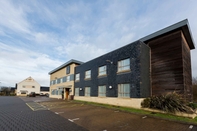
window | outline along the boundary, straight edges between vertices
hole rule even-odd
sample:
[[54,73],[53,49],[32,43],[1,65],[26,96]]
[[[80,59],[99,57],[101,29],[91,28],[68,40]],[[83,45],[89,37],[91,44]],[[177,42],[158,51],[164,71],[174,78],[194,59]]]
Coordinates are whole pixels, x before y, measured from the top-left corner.
[[35,88],[35,86],[32,86],[32,88]]
[[64,82],[63,81],[63,78],[60,78],[60,83]]
[[106,86],[99,86],[99,90],[98,95],[102,97],[106,97]]
[[66,82],[66,76],[62,78],[64,83],[65,82]]
[[79,96],[79,88],[75,88],[75,96]]
[[25,88],[25,86],[22,87]]
[[85,87],[85,96],[90,96],[90,87]]
[[103,66],[99,67],[99,68],[98,72],[99,76],[106,75],[106,66]]
[[80,74],[79,73],[75,75],[75,81],[79,81],[80,79]]
[[118,84],[118,97],[126,98],[130,98],[130,84]]
[[91,70],[89,70],[85,72],[85,79],[91,78]]
[[67,76],[67,82],[70,81],[70,76]]
[[51,85],[53,85],[53,81],[51,81]]
[[125,60],[118,61],[118,72],[129,70],[130,70],[130,59],[129,58],[127,59],[123,59]]
[[69,74],[70,72],[70,66],[67,66],[66,69],[66,74]]

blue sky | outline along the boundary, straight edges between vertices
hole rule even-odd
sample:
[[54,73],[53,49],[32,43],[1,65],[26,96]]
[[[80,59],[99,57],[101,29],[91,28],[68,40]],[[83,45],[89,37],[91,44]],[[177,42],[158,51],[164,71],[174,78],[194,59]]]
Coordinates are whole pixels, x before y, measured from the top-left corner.
[[[150,1],[144,0],[80,0],[27,0],[1,0],[0,3],[0,82],[0,86],[12,86],[30,76],[31,76],[43,86],[49,86],[49,81],[50,77],[47,73],[55,68],[71,59],[75,59],[85,62],[139,39],[154,32],[173,24],[188,18],[193,38],[195,43],[197,42],[197,7],[197,0],[154,0]],[[193,76],[197,77],[197,50],[192,50],[192,72]]]

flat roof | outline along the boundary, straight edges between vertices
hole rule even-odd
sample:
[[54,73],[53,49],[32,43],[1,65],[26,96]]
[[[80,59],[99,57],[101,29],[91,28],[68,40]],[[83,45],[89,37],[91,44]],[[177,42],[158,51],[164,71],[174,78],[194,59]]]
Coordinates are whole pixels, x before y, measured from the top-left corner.
[[179,30],[181,29],[189,46],[191,50],[192,49],[195,49],[195,46],[192,36],[190,29],[188,20],[186,19],[184,20],[179,22],[167,27],[156,32],[144,37],[139,40],[142,41],[146,43],[153,39],[166,34],[170,32],[177,31],[175,30]]
[[80,65],[84,63],[82,62],[77,60],[71,59],[71,60],[67,62],[56,68],[48,73],[49,75],[67,66],[73,63],[79,64]]

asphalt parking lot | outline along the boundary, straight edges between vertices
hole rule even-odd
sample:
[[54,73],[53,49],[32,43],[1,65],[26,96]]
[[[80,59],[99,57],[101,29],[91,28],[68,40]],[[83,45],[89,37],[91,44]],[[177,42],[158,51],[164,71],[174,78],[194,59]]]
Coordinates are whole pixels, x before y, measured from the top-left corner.
[[197,127],[194,125],[187,124],[170,121],[141,115],[133,114],[125,112],[122,112],[118,110],[109,109],[97,106],[90,105],[84,104],[74,101],[55,100],[57,101],[43,101],[38,103],[42,105],[59,115],[91,131],[197,131]]
[[197,127],[194,125],[165,120],[151,117],[124,112],[118,110],[108,109],[103,107],[90,105],[74,101],[68,101],[55,99],[51,99],[46,97],[0,97],[0,131],[54,131],[83,131],[87,130],[94,131],[197,131]]

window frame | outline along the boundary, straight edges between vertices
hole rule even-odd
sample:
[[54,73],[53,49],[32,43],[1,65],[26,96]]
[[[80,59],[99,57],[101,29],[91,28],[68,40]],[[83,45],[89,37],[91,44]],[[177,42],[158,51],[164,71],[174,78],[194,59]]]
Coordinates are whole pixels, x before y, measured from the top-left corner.
[[[101,85],[103,86],[98,86],[98,96],[101,97],[106,97],[106,85]],[[102,89],[100,88],[105,88],[103,90],[105,91],[103,92],[99,91]]]
[[[122,84],[118,84],[118,98],[130,98],[131,88],[130,89],[130,84],[129,83],[126,83]],[[124,92],[125,90],[129,90],[129,92]],[[128,86],[129,89],[124,89],[126,88],[127,88],[126,85]],[[122,88],[123,88],[123,89],[119,89]],[[120,93],[120,91],[121,91],[121,92]]]
[[[91,95],[91,88],[89,87],[85,87],[85,91],[84,96],[90,97]],[[86,90],[89,89],[89,92]]]
[[[75,81],[80,81],[80,73],[76,73],[78,74],[75,74]],[[78,79],[77,80],[77,78],[78,78]]]
[[[127,59],[123,59],[118,61],[118,64],[117,69],[118,67],[117,71],[120,72],[124,72],[132,70],[130,68],[130,58],[125,58]],[[129,63],[126,65],[124,65],[124,61],[127,61],[125,60],[129,60]],[[123,68],[128,67],[128,70],[127,68],[125,69]]]
[[[75,96],[79,96],[79,92],[80,90],[78,86],[76,89],[75,87]],[[76,95],[76,93],[77,93],[77,94]]]
[[[107,75],[107,66],[105,65],[101,66],[98,68],[98,76],[103,76]],[[100,71],[103,67],[105,69],[101,71]],[[103,72],[104,72],[104,73],[103,74]]]
[[[87,70],[85,73],[85,79],[91,79],[91,74],[91,70]],[[86,73],[90,72],[89,74]]]

